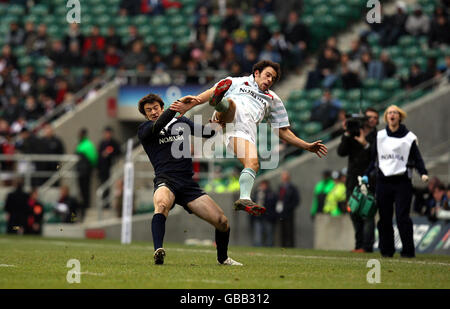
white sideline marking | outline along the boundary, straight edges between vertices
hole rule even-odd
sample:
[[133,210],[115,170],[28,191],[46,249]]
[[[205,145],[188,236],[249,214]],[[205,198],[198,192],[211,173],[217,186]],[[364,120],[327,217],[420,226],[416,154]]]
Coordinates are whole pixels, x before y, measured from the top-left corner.
[[[149,245],[148,247],[128,245],[112,244],[78,243],[80,242],[49,240],[45,240],[26,240],[20,242],[25,243],[30,243],[34,244],[37,242],[62,246],[69,246],[103,248],[111,249],[114,248],[118,248],[126,250],[141,250],[153,252],[153,248]],[[332,260],[359,261],[366,262],[368,258],[348,257],[316,256],[306,255],[269,254],[257,253],[251,252],[253,253],[243,253],[247,255],[265,257],[294,258],[307,259]],[[427,265],[450,266],[450,263],[421,261],[412,261],[400,259],[384,259],[380,257],[383,262],[390,263],[397,263],[416,264]],[[169,248],[168,251],[190,252],[201,253],[216,254],[216,250],[200,249],[173,248]],[[8,239],[0,239],[0,243],[9,243],[14,241]]]
[[0,267],[17,267],[15,265],[1,264],[0,263]]

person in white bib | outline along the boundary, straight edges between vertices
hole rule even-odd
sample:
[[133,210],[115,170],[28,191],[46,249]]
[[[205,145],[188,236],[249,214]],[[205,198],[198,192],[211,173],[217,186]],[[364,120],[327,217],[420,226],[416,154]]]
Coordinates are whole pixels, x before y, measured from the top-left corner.
[[417,137],[401,123],[406,117],[406,112],[394,104],[385,109],[384,120],[387,124],[386,128],[377,132],[377,140],[372,149],[372,161],[365,173],[364,179],[372,172],[377,164],[378,170],[376,177],[376,200],[379,211],[379,220],[377,226],[379,234],[379,248],[383,257],[393,257],[395,252],[394,237],[394,231],[392,221],[395,207],[396,220],[402,244],[401,256],[409,258],[415,257],[415,248],[413,238],[413,226],[410,214],[412,196],[411,167],[416,168],[424,182],[428,182],[428,173],[417,145]]
[[250,195],[259,166],[258,153],[256,143],[257,125],[266,119],[281,139],[294,146],[315,153],[320,157],[325,156],[327,152],[327,147],[323,145],[321,140],[310,143],[304,141],[296,136],[289,128],[290,124],[287,113],[282,101],[270,88],[280,77],[281,72],[279,64],[271,61],[263,60],[254,65],[252,75],[243,77],[233,78],[229,77],[220,81],[211,88],[196,96],[185,96],[172,105],[173,110],[177,111],[182,115],[195,106],[207,102],[214,107],[213,122],[219,123],[223,126],[229,123],[233,123],[232,130],[227,125],[226,140],[227,148],[233,152],[244,166],[239,179],[240,187],[240,197],[234,204],[235,210],[242,210],[256,216],[263,214],[266,210],[264,206],[258,205],[251,200]]

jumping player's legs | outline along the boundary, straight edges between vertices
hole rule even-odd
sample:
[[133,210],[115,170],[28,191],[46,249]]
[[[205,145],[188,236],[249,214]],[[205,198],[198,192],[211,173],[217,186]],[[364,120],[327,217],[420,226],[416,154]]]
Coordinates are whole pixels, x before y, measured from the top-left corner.
[[217,122],[223,126],[227,123],[231,123],[234,121],[236,112],[236,106],[235,102],[231,99],[224,99],[223,101],[227,100],[228,104],[228,109],[227,107],[226,111],[220,112],[216,110],[216,111],[213,116],[213,122]]
[[265,208],[252,202],[250,196],[256,175],[259,169],[259,163],[256,145],[248,140],[240,137],[231,137],[230,141],[234,153],[237,157],[239,161],[243,164],[244,168],[241,172],[239,180],[240,188],[240,196],[239,200],[235,202],[235,210],[243,210],[257,216],[262,214],[265,212]]
[[196,215],[200,218],[206,221],[215,227],[215,238],[217,250],[217,259],[220,264],[233,265],[243,265],[235,261],[228,257],[228,246],[230,233],[230,229],[227,217],[225,216],[223,211],[215,201],[209,196],[205,194],[187,204],[188,208]]
[[164,186],[160,186],[155,192],[153,197],[155,210],[151,225],[152,230],[152,234],[155,252],[154,256],[155,264],[163,264],[165,253],[163,246],[163,242],[165,231],[165,222],[168,215],[169,211],[175,200],[175,196],[173,192],[168,188]]

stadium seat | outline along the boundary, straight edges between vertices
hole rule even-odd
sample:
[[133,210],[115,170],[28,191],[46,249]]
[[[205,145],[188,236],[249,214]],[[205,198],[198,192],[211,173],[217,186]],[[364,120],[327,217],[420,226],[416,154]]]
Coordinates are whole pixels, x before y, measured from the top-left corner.
[[297,117],[298,121],[299,119],[301,123],[304,123],[309,121],[311,117],[311,111],[307,110],[305,111],[304,111],[300,113],[298,113],[298,116],[292,118],[296,118]]
[[380,86],[380,82],[376,79],[372,78],[367,78],[363,80],[363,88],[366,89],[371,89],[378,88]]
[[381,83],[381,89],[382,89],[390,94],[391,94],[396,90],[400,88],[400,82],[398,79],[394,78],[387,78],[389,79],[384,79]]
[[309,136],[315,135],[315,134],[319,133],[322,129],[322,125],[318,122],[310,122],[303,126],[303,128],[305,133]]
[[319,88],[315,88],[317,89],[312,89],[308,91],[307,96],[309,100],[314,101],[320,99],[322,95],[322,90]]
[[387,98],[387,96],[386,92],[380,89],[371,89],[364,94],[364,98],[372,102],[373,103],[379,103],[381,102]]
[[414,37],[409,35],[404,35],[400,37],[398,41],[399,46],[405,48],[409,47],[415,44],[415,40],[416,41]]
[[361,91],[358,89],[352,89],[347,92],[347,96],[346,99],[351,102],[359,101],[361,98]]
[[294,107],[293,105],[293,110],[297,112],[307,111],[311,109],[313,104],[313,102],[306,99],[302,99],[300,100],[295,102]]

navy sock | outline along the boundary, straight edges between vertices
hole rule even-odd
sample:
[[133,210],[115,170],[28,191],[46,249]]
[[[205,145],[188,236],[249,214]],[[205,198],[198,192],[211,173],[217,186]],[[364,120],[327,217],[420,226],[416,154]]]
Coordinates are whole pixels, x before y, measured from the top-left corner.
[[215,232],[215,238],[217,250],[217,259],[219,263],[223,263],[228,257],[227,253],[229,240],[230,232],[230,227],[226,232],[222,232],[216,229]]
[[163,248],[163,240],[165,232],[165,225],[166,217],[162,214],[158,213],[153,216],[151,225],[154,247],[155,251],[159,248]]

